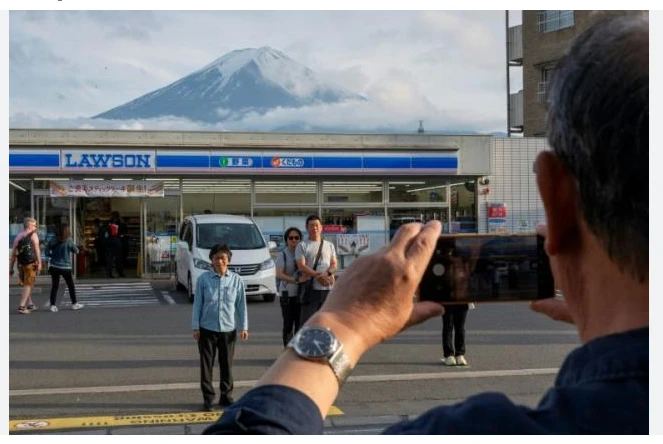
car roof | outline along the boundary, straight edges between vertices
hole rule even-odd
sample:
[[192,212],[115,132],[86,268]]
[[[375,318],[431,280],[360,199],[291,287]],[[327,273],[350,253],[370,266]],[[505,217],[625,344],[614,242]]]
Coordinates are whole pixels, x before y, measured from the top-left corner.
[[202,214],[198,215],[188,216],[187,219],[193,219],[197,223],[205,224],[208,223],[236,223],[253,224],[253,222],[250,218],[243,216],[234,215],[226,214]]

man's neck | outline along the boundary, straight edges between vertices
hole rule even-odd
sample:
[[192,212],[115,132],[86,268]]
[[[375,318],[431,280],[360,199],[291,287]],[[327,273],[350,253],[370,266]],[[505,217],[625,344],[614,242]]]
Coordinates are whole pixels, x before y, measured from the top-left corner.
[[309,240],[313,242],[320,242],[321,240],[321,235],[316,236],[312,235],[309,235]]
[[578,285],[574,287],[575,295],[569,295],[569,305],[578,330],[581,341],[585,343],[599,337],[648,326],[649,322],[649,287],[648,280],[643,283],[638,283],[628,272],[623,272],[604,254],[597,254],[583,258],[576,266],[580,271],[575,280]]

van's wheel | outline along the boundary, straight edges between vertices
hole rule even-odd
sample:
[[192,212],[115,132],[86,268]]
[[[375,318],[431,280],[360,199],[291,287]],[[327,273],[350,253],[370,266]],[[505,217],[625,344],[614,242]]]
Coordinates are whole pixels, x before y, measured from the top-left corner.
[[188,290],[189,302],[192,303],[194,302],[194,294],[193,290],[192,285],[191,275],[189,273],[187,280],[187,286]]
[[264,302],[272,302],[275,300],[276,296],[275,294],[264,294],[263,297]]

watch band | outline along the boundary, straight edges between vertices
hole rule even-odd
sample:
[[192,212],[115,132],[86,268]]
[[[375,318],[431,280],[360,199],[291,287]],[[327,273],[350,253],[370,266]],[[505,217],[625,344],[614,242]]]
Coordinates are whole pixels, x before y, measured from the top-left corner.
[[351,372],[352,368],[349,360],[343,349],[342,343],[337,350],[327,361],[332,369],[337,379],[340,387],[341,387]]

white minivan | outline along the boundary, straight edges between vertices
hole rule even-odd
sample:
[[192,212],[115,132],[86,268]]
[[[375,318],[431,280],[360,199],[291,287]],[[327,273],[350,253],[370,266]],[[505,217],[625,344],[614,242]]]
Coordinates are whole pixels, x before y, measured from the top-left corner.
[[178,289],[187,291],[191,302],[193,302],[197,280],[202,273],[212,269],[209,254],[212,246],[219,243],[224,243],[228,245],[232,253],[229,269],[239,274],[243,280],[247,297],[260,297],[267,302],[274,301],[277,292],[276,283],[275,264],[269,252],[277,247],[273,241],[266,243],[261,230],[251,219],[241,216],[218,214],[204,214],[200,215],[186,216],[180,230],[176,254],[176,280]]

